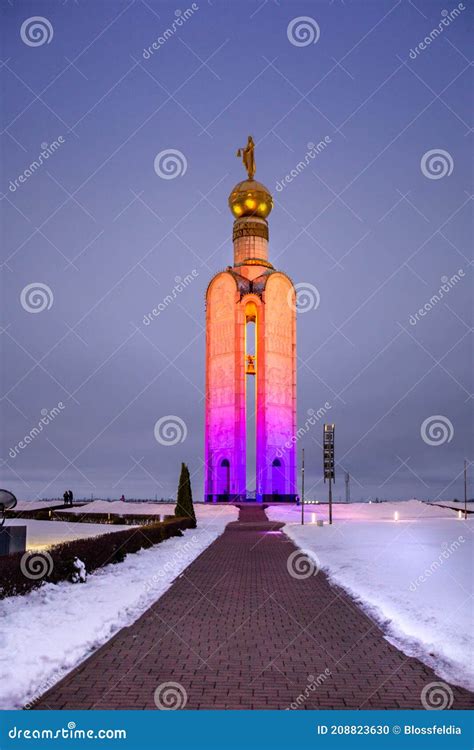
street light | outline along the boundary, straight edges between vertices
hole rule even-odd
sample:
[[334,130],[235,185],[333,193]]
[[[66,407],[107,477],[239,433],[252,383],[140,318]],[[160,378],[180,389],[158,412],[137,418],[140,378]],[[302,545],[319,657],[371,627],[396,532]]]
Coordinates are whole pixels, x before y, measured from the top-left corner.
[[301,509],[301,524],[304,525],[304,505],[305,501],[304,492],[304,473],[305,469],[304,464],[304,447],[302,450],[302,488]]

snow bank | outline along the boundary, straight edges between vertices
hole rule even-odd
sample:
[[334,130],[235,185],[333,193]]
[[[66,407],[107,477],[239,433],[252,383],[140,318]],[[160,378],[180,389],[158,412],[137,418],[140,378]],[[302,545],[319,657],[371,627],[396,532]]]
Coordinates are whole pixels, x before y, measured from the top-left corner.
[[[373,504],[334,505],[334,525],[319,527],[314,523],[318,519],[327,519],[327,505],[305,510],[305,526],[300,525],[301,509],[294,506],[272,506],[267,509],[268,518],[286,522],[284,530],[297,544],[317,560],[332,581],[345,589],[382,625],[388,639],[405,653],[417,657],[433,668],[442,679],[474,690],[474,668],[472,657],[474,651],[472,595],[473,591],[472,570],[473,552],[472,517],[461,521],[451,510],[427,505],[414,500],[406,502]],[[393,520],[397,511],[400,521]]]
[[0,602],[0,709],[18,708],[32,702],[123,627],[131,624],[157,600],[170,586],[172,582],[199,554],[221,534],[228,522],[236,520],[239,511],[233,506],[206,507],[205,513],[200,513],[197,505],[198,529],[186,531],[183,537],[171,538],[151,548],[128,556],[123,563],[105,567],[90,575],[86,584],[48,584],[24,597],[11,597]]

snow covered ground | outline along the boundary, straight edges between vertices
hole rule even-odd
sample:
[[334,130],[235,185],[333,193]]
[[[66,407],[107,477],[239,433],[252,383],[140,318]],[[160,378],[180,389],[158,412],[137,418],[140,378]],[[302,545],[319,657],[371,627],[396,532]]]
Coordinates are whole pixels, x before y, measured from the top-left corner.
[[[269,518],[286,522],[284,531],[323,568],[331,580],[349,592],[383,628],[389,640],[407,654],[415,656],[433,668],[440,677],[473,690],[474,686],[473,585],[473,541],[474,521],[472,515],[467,521],[461,520],[451,510],[412,501],[374,504],[360,503],[334,506],[333,525],[316,526],[316,519],[327,519],[327,505],[305,509],[305,526],[300,526],[301,508],[294,506],[271,506],[266,510]],[[396,512],[400,520],[393,520]]]
[[[464,501],[460,501],[456,502],[452,501],[437,500],[432,502],[431,504],[445,506],[457,510],[464,510]],[[467,511],[474,511],[474,502],[467,500]],[[431,501],[427,501],[429,505]]]
[[123,563],[108,566],[95,572],[85,584],[62,583],[57,585],[49,584],[23,597],[11,597],[0,602],[0,709],[20,708],[26,704],[30,704],[121,628],[132,623],[168,589],[174,579],[210,544],[221,534],[227,523],[237,519],[238,511],[234,506],[201,507],[197,504],[198,529],[186,531],[183,537],[171,538],[149,549],[127,556]]
[[31,501],[19,500],[13,510],[16,512],[23,511],[27,511],[42,510],[57,507],[62,505],[64,501],[53,501],[55,500],[47,501]]
[[[135,502],[133,503],[119,500],[115,501],[97,500],[85,504],[81,507],[73,507],[61,510],[61,513],[65,512],[73,514],[90,513],[108,513],[122,515],[173,515],[176,503],[157,503]],[[195,503],[194,507],[200,509],[202,512],[201,518],[205,513],[205,509],[209,507],[208,505]]]
[[29,519],[8,519],[5,524],[5,527],[14,526],[27,526],[27,535],[26,544],[27,550],[42,550],[59,543],[76,539],[93,537],[101,534],[133,528],[132,525],[89,524],[77,522],[44,521],[40,521]]

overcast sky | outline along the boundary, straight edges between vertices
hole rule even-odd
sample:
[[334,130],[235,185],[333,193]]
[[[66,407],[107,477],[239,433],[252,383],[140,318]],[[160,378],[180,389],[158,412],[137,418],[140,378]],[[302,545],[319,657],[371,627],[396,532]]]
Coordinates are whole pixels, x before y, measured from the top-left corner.
[[[182,5],[155,0],[2,1],[2,161],[2,362],[2,485],[23,498],[59,496],[69,486],[77,496],[169,497],[174,493],[182,459],[190,463],[195,499],[202,499],[205,377],[204,294],[211,276],[232,262],[232,218],[226,202],[233,185],[245,176],[235,152],[252,133],[256,144],[257,178],[272,190],[276,204],[270,218],[270,260],[301,286],[298,325],[298,425],[308,427],[297,448],[306,448],[306,496],[321,499],[327,492],[321,481],[321,423],[336,422],[337,496],[344,492],[343,474],[350,471],[352,497],[461,497],[463,458],[472,458],[472,267],[469,261],[472,127],[469,40],[473,21],[468,8],[449,18],[441,11],[459,7],[444,1],[210,2]],[[325,406],[325,415],[312,426],[307,413]],[[30,173],[25,171],[47,146],[48,157]],[[308,147],[326,139],[324,148],[308,159]],[[176,150],[170,161],[156,155]],[[31,16],[44,18],[31,29]]]

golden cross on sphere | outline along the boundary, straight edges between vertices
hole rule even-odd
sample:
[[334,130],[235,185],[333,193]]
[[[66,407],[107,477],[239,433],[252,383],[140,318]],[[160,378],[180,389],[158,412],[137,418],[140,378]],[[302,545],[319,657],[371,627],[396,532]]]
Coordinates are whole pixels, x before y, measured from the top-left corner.
[[255,145],[252,136],[248,136],[247,147],[238,149],[237,153],[237,157],[242,158],[243,163],[247,171],[248,177],[249,180],[253,180],[255,173],[256,169],[254,153]]

